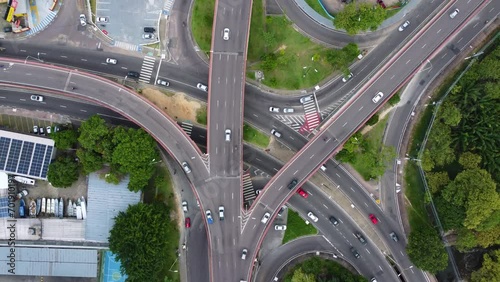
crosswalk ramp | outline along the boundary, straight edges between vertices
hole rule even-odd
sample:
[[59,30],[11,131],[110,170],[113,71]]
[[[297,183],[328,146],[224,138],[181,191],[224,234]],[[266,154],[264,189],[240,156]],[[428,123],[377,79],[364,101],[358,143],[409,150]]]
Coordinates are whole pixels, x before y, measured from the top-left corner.
[[188,122],[183,122],[180,124],[182,129],[186,132],[187,135],[191,137],[192,130],[193,128],[193,124],[187,123]]
[[252,181],[251,183],[251,178],[249,173],[245,173],[243,176],[243,200],[244,204],[248,204],[248,206],[251,206],[252,202],[255,200],[256,196],[253,186]]
[[172,8],[174,4],[175,0],[167,0],[163,9],[163,14],[170,15]]
[[155,64],[156,58],[148,56],[145,56],[143,62],[140,73],[140,76],[139,81],[146,83],[150,83],[150,80],[153,73],[153,71]]
[[139,51],[139,46],[137,45],[125,42],[118,41],[114,41],[114,46],[118,47],[125,50],[134,51]]
[[303,104],[304,109],[305,113],[304,115],[306,120],[304,129],[310,132],[314,130],[320,123],[320,116],[317,110],[317,108],[314,99],[312,100],[307,102]]
[[39,23],[32,28],[27,32],[27,35],[32,35],[37,33],[45,29],[54,19],[57,13],[53,11],[50,11],[46,17]]

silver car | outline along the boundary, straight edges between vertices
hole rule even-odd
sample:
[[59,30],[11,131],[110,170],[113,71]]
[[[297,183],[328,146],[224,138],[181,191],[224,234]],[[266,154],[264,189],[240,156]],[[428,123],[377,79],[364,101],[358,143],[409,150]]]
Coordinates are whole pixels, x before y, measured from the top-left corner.
[[86,17],[84,14],[80,14],[80,15],[79,17],[81,26],[86,26],[87,22]]
[[143,39],[152,39],[154,38],[154,34],[152,33],[144,33],[142,36]]
[[107,64],[113,64],[113,65],[117,64],[117,60],[113,58],[107,58],[106,61]]
[[223,40],[225,40],[225,41],[229,40],[229,35],[230,31],[229,28],[224,28],[223,33]]
[[161,79],[158,79],[157,81],[157,85],[168,86],[169,86],[169,82],[165,80]]
[[451,20],[452,19],[455,18],[458,14],[459,13],[459,9],[455,9],[450,15]]
[[275,113],[279,113],[280,112],[280,108],[276,107],[271,107],[273,106],[269,107],[269,111]]
[[263,224],[266,224],[268,221],[270,217],[270,213],[266,212],[262,218],[261,221]]
[[306,215],[314,222],[317,222],[318,220],[318,218],[314,213],[310,212]]
[[376,103],[383,97],[383,93],[382,92],[378,92],[377,95],[376,95],[372,98],[372,102],[375,103]]
[[41,95],[31,95],[30,98],[31,101],[35,101],[42,102],[44,101],[44,97]]
[[281,133],[276,130],[277,129],[272,129],[271,131],[271,135],[272,134],[277,137],[280,138],[281,137]]
[[309,96],[305,96],[301,98],[300,99],[300,103],[304,104],[305,103],[313,100],[313,96],[311,95],[307,95]]
[[187,173],[187,174],[191,172],[191,170],[188,164],[186,163],[188,162],[183,162],[182,165],[183,170]]
[[408,20],[406,21],[400,26],[398,30],[401,32],[402,31],[407,27],[408,27],[410,23]]
[[197,88],[206,92],[208,92],[208,87],[205,85],[201,83],[198,83],[197,86]]

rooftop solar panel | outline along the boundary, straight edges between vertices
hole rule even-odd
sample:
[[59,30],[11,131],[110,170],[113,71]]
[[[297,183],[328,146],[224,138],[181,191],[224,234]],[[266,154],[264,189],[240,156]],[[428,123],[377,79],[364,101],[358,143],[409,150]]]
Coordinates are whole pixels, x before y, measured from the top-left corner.
[[1,137],[0,140],[0,169],[3,170],[4,170],[5,165],[7,158],[8,151],[10,146],[11,139],[9,138]]
[[5,170],[11,172],[16,172],[18,163],[19,161],[19,156],[21,151],[21,147],[23,142],[20,140],[12,140],[9,152],[6,166]]

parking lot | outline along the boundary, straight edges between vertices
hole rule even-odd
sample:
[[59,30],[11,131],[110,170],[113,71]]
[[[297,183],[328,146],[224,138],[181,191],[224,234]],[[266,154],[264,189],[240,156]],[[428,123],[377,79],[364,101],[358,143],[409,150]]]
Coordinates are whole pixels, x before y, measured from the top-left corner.
[[156,33],[151,39],[143,39],[144,27],[154,27],[158,33],[159,18],[163,8],[164,1],[160,0],[141,1],[131,0],[113,0],[109,1],[97,0],[96,7],[96,17],[104,17],[108,18],[108,22],[96,23],[99,28],[106,31],[108,35],[116,41],[124,42],[136,45],[156,43],[158,40]]

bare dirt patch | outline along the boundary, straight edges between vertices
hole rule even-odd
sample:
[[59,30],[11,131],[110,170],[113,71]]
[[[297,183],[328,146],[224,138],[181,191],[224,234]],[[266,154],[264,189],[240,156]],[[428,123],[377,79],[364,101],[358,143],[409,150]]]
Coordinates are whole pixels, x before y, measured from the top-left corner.
[[181,92],[172,93],[172,95],[167,94],[155,89],[147,88],[142,90],[142,95],[152,102],[161,109],[168,115],[173,118],[177,120],[188,120],[192,122],[192,123],[196,123],[196,114],[197,110],[201,108],[202,104],[198,101],[192,100],[185,94]]

